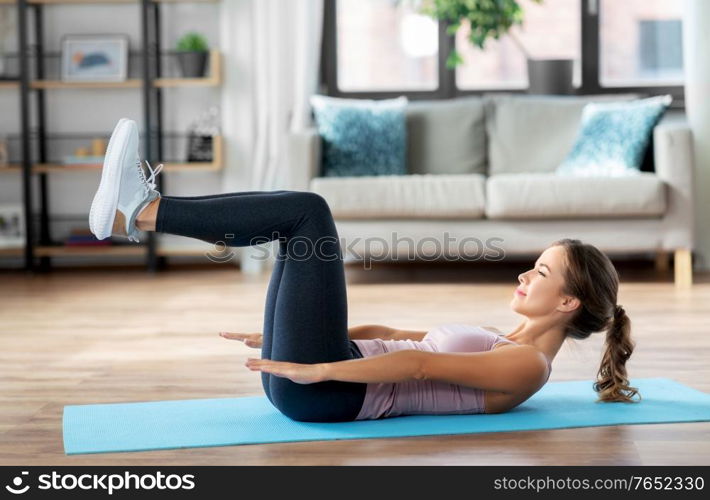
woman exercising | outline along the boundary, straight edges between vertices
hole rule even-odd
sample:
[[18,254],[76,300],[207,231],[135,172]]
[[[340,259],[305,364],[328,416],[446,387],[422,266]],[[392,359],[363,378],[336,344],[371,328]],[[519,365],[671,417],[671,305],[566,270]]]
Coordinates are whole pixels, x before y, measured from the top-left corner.
[[161,168],[151,169],[147,179],[138,154],[138,129],[134,121],[121,118],[110,139],[99,186],[89,214],[91,230],[100,240],[116,234],[138,242],[139,230],[169,233],[240,248],[278,239],[278,254],[267,291],[263,333],[219,333],[223,337],[261,349],[261,359],[248,358],[247,368],[260,372],[264,390],[271,403],[286,416],[299,421],[324,422],[360,420],[413,414],[500,413],[512,409],[535,394],[549,379],[552,361],[566,338],[585,339],[595,332],[606,331],[606,345],[594,387],[600,401],[631,402],[638,389],[629,386],[625,365],[635,346],[630,335],[630,321],[623,308],[617,304],[618,275],[610,259],[595,247],[570,238],[552,243],[538,258],[534,268],[520,274],[510,307],[525,318],[517,328],[504,337],[495,328],[446,323],[428,331],[407,331],[372,324],[348,328],[346,286],[338,234],[327,202],[316,193],[293,191],[258,191],[187,197],[162,196],[156,189],[155,178]]

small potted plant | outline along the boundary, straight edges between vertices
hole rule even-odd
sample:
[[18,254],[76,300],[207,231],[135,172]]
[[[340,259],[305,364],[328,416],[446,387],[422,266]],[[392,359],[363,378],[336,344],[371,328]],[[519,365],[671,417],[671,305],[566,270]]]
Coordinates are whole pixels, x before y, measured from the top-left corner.
[[201,34],[194,32],[188,32],[179,39],[177,45],[177,58],[183,77],[192,78],[197,78],[204,77],[208,53],[208,46],[206,38]]
[[[543,94],[547,93],[572,94],[572,77],[573,59],[537,59],[532,57],[521,42],[510,29],[514,25],[523,23],[523,10],[519,4],[520,0],[499,0],[486,2],[466,0],[418,0],[421,12],[435,19],[448,22],[447,33],[454,36],[463,22],[468,21],[470,28],[468,39],[471,44],[483,50],[487,40],[491,38],[498,39],[507,33],[527,59],[530,92]],[[447,59],[447,67],[453,68],[462,63],[463,59],[456,50],[452,49]],[[543,0],[531,0],[539,5]]]

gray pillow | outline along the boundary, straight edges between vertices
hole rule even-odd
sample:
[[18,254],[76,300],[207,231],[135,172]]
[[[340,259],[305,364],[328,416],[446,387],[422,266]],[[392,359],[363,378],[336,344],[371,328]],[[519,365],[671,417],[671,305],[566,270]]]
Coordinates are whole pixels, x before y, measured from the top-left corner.
[[479,97],[466,97],[446,100],[410,101],[406,109],[407,135],[407,156],[408,174],[458,174],[475,173],[486,174],[486,147],[485,114],[483,100]]

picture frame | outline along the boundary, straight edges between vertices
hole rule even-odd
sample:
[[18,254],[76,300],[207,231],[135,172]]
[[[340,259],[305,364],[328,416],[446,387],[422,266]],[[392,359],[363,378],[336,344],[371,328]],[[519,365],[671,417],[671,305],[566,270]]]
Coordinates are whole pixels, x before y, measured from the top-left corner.
[[125,81],[127,77],[129,39],[127,35],[117,34],[98,34],[96,35],[64,35],[61,40],[61,80],[68,82],[118,82]]
[[20,247],[25,244],[25,230],[23,205],[19,204],[0,204],[0,248],[9,248]]

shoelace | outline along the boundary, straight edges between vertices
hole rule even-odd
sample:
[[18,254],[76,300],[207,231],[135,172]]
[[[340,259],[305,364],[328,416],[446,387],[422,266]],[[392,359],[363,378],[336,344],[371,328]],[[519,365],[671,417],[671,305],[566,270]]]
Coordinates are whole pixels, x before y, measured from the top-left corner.
[[[164,165],[160,164],[154,169],[152,168],[147,160],[145,162],[150,173],[150,174],[146,179],[145,173],[141,165],[141,161],[139,158],[137,161],[137,167],[140,174],[142,180],[149,188],[154,190],[157,186],[155,182],[157,174],[162,170]],[[128,235],[128,240],[138,243],[140,242],[135,233]]]
[[140,158],[137,162],[138,169],[140,173],[142,180],[152,189],[156,189],[156,185],[155,180],[157,175],[163,168],[163,164],[159,164],[154,171],[147,160],[145,162],[149,171],[150,171],[150,175],[146,179],[145,173],[141,167],[141,163]]

